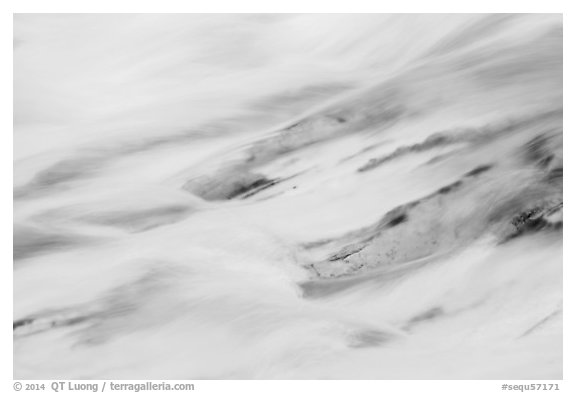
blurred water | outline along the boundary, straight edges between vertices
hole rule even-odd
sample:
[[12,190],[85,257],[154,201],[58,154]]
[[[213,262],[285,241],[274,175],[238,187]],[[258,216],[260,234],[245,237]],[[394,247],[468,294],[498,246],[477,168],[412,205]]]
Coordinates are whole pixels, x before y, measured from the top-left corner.
[[[14,61],[14,378],[240,378],[357,378],[436,379],[485,378],[528,379],[562,378],[562,21],[560,15],[290,15],[67,15],[16,15]],[[516,233],[512,220],[533,209],[544,209],[546,228]],[[407,213],[393,224],[386,221],[396,207]],[[356,246],[350,256],[332,257],[348,246]],[[465,175],[483,165],[487,173]]]

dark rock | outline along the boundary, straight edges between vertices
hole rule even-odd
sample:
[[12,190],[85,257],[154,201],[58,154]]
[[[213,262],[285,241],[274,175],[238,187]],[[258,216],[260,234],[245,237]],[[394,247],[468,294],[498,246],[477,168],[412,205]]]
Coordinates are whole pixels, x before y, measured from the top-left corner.
[[13,330],[14,330],[23,326],[28,325],[34,322],[34,319],[30,318],[24,318],[13,322]]
[[545,229],[550,229],[557,230],[562,229],[563,224],[562,219],[553,219],[553,215],[560,214],[563,207],[563,202],[556,205],[551,207],[537,206],[526,210],[518,214],[512,218],[511,223],[515,228],[515,232],[508,236],[505,240],[509,240],[524,234],[535,232]]
[[407,217],[408,218],[406,214],[402,214],[390,220],[388,224],[389,227],[393,227],[407,221]]
[[541,207],[537,207],[521,213],[513,218],[511,222],[516,228],[519,231],[530,229],[536,229],[546,224],[543,221],[543,210]]

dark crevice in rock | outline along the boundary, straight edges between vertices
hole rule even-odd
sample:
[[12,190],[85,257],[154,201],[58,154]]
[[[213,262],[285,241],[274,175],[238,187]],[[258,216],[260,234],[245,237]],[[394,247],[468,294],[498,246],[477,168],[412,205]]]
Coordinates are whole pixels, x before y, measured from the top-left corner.
[[511,222],[516,228],[519,231],[527,229],[537,229],[544,225],[543,218],[543,211],[544,209],[540,207],[537,207],[521,213],[513,218]]
[[[378,232],[387,228],[391,228],[408,221],[409,214],[408,213],[409,211],[420,203],[420,200],[401,205],[396,207],[387,212],[379,221],[376,225],[375,230]],[[365,240],[371,240],[371,237]]]
[[272,186],[280,181],[280,179],[270,179],[261,174],[254,173],[244,168],[238,169],[226,169],[219,172],[212,176],[206,176],[189,180],[183,187],[183,189],[207,200],[228,200],[233,199],[250,194],[251,195],[264,189]]
[[249,191],[244,192],[241,196],[240,194],[241,199],[245,199],[250,197],[275,185],[282,181],[281,179],[273,179],[269,180],[267,179],[260,182],[257,184],[252,184]]
[[362,251],[362,249],[366,247],[366,244],[353,244],[355,245],[350,245],[345,247],[341,250],[335,254],[329,257],[328,260],[331,261],[343,260],[350,256]]
[[390,220],[387,225],[389,226],[387,227],[393,227],[407,221],[408,217],[406,214],[400,214],[400,215]]
[[275,181],[263,177],[257,180],[247,183],[238,183],[236,188],[229,193],[226,198],[228,199],[232,199],[241,195],[249,193],[249,192],[267,185],[269,185]]

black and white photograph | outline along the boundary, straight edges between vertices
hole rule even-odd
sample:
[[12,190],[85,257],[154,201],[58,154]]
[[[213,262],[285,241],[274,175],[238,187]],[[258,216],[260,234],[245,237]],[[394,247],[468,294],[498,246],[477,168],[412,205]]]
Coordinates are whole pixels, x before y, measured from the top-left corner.
[[[563,308],[563,14],[552,13],[14,13],[13,24],[13,380],[191,380],[199,391],[205,380],[540,380],[551,390],[563,390]],[[496,383],[491,391],[519,390]]]

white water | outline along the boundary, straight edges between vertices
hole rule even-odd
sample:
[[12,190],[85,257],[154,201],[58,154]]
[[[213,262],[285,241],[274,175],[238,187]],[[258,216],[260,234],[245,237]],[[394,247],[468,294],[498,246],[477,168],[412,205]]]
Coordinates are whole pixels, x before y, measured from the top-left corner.
[[[556,118],[493,144],[429,166],[425,163],[441,154],[457,151],[459,144],[413,154],[361,174],[355,171],[370,159],[419,142],[435,132],[489,126],[562,108],[561,17],[552,14],[506,17],[473,15],[20,15],[15,17],[15,203],[15,252],[23,253],[14,263],[14,321],[34,319],[14,332],[14,378],[211,378],[304,378],[431,379],[490,378],[523,379],[562,378],[562,241],[559,233],[540,233],[498,245],[490,231],[463,245],[438,252],[398,276],[378,268],[361,273],[366,278],[333,293],[308,296],[300,285],[314,278],[304,266],[321,257],[302,245],[339,236],[372,225],[394,207],[426,196],[481,164],[497,162],[492,182],[479,185],[462,204],[448,201],[426,221],[441,224],[463,215],[472,228],[498,198],[532,183],[533,170],[517,166],[514,150],[542,130],[559,126]],[[209,201],[182,189],[186,182],[240,163],[250,145],[336,102],[353,116],[368,106],[402,105],[408,115],[396,123],[332,133],[331,123],[312,126],[308,132],[327,136],[258,164],[258,174],[287,179],[251,198]],[[415,225],[419,233],[423,242],[430,236],[430,228]],[[442,310],[439,317],[417,318],[435,309]],[[389,98],[378,102],[381,89],[391,92]]]

